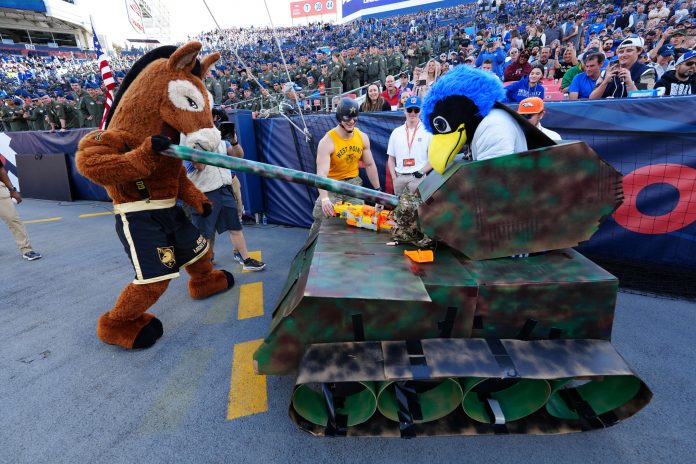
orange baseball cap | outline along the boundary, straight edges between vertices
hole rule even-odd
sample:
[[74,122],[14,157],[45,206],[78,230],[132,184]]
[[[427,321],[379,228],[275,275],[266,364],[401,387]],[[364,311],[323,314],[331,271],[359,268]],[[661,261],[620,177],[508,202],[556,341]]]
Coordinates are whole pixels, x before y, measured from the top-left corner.
[[537,97],[530,97],[520,101],[517,111],[520,114],[538,114],[544,110],[544,102],[541,98]]

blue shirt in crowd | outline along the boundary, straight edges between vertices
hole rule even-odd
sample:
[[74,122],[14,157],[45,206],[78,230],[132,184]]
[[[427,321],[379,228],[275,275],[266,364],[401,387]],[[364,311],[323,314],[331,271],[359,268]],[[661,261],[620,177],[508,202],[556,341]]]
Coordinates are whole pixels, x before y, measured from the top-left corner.
[[538,82],[532,87],[530,87],[528,76],[523,76],[521,80],[513,83],[505,87],[506,95],[506,102],[518,103],[529,97],[538,97],[544,99],[545,90],[542,84]]
[[589,98],[590,94],[594,90],[596,83],[597,79],[593,79],[588,76],[585,71],[576,75],[570,85],[568,89],[568,93],[574,92],[578,92],[578,98],[583,99]]
[[483,63],[487,59],[491,59],[492,63],[492,72],[502,79],[503,77],[504,67],[506,55],[503,49],[499,46],[493,53],[486,51],[482,51],[478,56],[476,60],[475,65],[479,69]]

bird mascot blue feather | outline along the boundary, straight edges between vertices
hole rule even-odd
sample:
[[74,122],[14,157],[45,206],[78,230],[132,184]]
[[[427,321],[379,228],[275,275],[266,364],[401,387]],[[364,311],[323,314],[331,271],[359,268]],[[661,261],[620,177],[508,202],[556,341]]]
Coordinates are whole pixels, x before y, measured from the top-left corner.
[[529,149],[553,145],[552,141],[520,115],[502,103],[505,98],[504,86],[495,75],[461,64],[439,78],[431,88],[424,100],[421,117],[426,129],[434,134],[428,153],[429,161],[435,170],[442,173],[467,142],[471,142],[482,120],[495,108],[500,109],[508,113],[521,128],[524,133]]

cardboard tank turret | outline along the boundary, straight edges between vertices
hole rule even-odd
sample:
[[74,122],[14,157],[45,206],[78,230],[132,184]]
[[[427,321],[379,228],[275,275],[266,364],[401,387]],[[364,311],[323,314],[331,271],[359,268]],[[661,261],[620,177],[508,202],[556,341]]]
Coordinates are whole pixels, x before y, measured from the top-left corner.
[[[588,239],[622,202],[621,175],[580,141],[472,163],[453,163],[442,176],[434,172],[419,186],[418,195],[395,196],[282,168],[174,146],[168,155],[315,186],[395,207],[396,237],[413,236],[422,244],[432,240],[435,258],[433,263],[413,263],[403,252],[415,248],[410,242],[386,247],[390,234],[350,227],[338,218],[325,220],[296,256],[275,309],[269,333],[254,355],[254,367],[260,375],[298,375],[290,406],[290,417],[300,428],[316,435],[417,436],[509,433],[554,434],[607,427],[633,415],[650,401],[652,393],[615,350],[610,343],[618,283],[616,278],[571,248]],[[417,223],[397,221],[411,216]]]

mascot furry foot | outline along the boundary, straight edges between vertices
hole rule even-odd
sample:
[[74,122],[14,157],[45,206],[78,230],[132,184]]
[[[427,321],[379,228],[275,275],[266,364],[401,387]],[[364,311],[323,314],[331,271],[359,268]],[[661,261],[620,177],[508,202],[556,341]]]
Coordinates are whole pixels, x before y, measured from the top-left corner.
[[188,140],[207,150],[214,150],[220,142],[220,134],[213,124],[209,95],[202,81],[208,70],[221,56],[215,53],[198,60],[201,43],[191,42],[180,47],[166,46],[151,51],[136,62],[124,79],[106,120],[107,130],[91,132],[81,140],[76,157],[77,167],[84,176],[105,187],[114,204],[117,234],[134,267],[135,279],[122,292],[113,308],[99,318],[97,336],[104,342],[128,349],[149,348],[163,335],[162,323],[148,311],[165,291],[171,279],[179,276],[179,269],[184,268],[190,274],[189,293],[193,299],[205,298],[233,287],[234,279],[228,271],[213,269],[208,242],[190,222],[177,204],[178,199],[190,205],[201,215],[210,210],[210,201],[188,179],[182,161],[158,154],[171,142],[179,143],[180,134],[185,134]]

